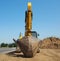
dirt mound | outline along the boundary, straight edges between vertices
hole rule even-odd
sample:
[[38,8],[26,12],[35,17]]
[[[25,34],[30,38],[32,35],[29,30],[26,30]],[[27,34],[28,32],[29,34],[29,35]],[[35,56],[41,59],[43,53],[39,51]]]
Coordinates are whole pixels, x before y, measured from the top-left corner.
[[50,38],[46,38],[40,41],[40,48],[54,48],[52,49],[57,48],[55,49],[59,48],[60,48],[60,39],[55,37],[48,37]]
[[16,53],[4,54],[0,54],[0,61],[60,61],[60,49],[40,49],[40,53],[37,53],[34,57],[30,58],[24,57],[23,53]]

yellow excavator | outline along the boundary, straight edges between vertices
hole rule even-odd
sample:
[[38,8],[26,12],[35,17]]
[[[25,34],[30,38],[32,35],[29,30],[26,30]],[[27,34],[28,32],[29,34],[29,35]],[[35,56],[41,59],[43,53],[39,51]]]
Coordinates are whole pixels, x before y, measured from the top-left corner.
[[24,55],[24,56],[29,57],[33,57],[38,51],[39,53],[39,41],[38,37],[37,39],[38,35],[36,31],[31,31],[32,29],[32,19],[33,15],[32,10],[32,6],[31,2],[28,2],[27,8],[28,7],[26,11],[25,12],[25,36],[21,36],[21,32],[20,35],[19,39],[15,40],[16,39],[13,39],[18,46],[21,51]]

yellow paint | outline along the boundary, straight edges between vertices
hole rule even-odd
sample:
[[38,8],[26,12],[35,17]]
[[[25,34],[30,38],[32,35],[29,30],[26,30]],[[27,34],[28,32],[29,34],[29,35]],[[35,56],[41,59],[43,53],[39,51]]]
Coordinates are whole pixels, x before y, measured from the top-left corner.
[[20,33],[19,39],[22,39],[22,34]]
[[31,5],[31,2],[28,2],[28,7],[32,6]]
[[30,32],[32,28],[32,12],[31,8],[32,6],[31,2],[28,2],[28,8],[26,16],[26,21],[25,32],[25,36],[31,36],[31,33]]
[[31,10],[32,5],[31,2],[28,2],[28,10]]

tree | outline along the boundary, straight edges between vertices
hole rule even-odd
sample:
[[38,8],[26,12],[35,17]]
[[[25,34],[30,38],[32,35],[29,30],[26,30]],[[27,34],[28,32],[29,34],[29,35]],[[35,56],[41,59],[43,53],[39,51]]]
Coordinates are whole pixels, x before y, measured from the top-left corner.
[[8,44],[2,43],[1,42],[1,47],[8,47]]
[[14,43],[12,43],[7,46],[9,47],[16,47],[16,44]]

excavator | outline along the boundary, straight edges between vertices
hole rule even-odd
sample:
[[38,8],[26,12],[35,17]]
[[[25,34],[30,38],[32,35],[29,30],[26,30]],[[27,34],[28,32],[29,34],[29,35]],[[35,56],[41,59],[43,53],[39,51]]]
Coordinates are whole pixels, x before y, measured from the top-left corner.
[[22,36],[21,33],[19,39],[16,39],[18,40],[13,39],[15,43],[16,43],[21,51],[24,55],[24,56],[28,57],[32,57],[36,55],[35,54],[38,52],[40,52],[39,47],[39,41],[38,37],[39,35],[36,31],[32,31],[32,21],[33,15],[32,10],[32,6],[31,2],[28,2],[27,9],[25,12],[25,36]]

